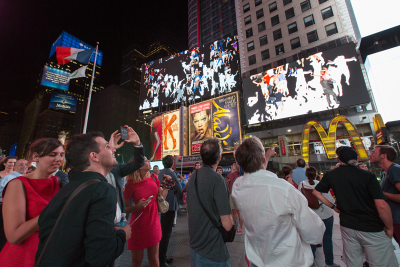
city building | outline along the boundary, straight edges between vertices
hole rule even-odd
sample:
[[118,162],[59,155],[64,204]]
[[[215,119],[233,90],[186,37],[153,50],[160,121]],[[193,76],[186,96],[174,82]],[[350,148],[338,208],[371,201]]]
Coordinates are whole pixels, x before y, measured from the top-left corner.
[[349,42],[354,38],[354,31],[350,19],[345,0],[248,0],[242,1],[236,0],[236,12],[242,75],[246,77],[296,60],[303,57]]
[[225,37],[231,37],[237,34],[236,19],[235,4],[235,0],[223,0],[219,1],[203,0],[188,0],[188,45],[189,49],[209,43],[214,40],[219,40]]

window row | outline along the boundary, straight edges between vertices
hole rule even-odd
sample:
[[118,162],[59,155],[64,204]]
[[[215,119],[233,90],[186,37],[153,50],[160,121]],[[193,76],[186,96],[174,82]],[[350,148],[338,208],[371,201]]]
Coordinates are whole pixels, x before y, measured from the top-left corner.
[[[307,37],[308,43],[311,43],[317,41],[318,39],[319,41],[317,29],[307,33]],[[328,36],[329,36],[338,32],[337,30],[336,23],[333,23],[326,26],[325,27],[326,32]],[[290,45],[292,50],[301,47],[300,37],[297,37],[290,40]],[[284,53],[285,53],[285,48],[283,43],[282,43],[275,46],[275,50],[276,56],[280,55]],[[269,49],[268,49],[261,51],[261,56],[262,60],[265,60],[270,58]],[[263,36],[259,38],[260,46],[262,46],[268,43],[266,34]],[[247,43],[247,51],[251,51],[255,49],[255,46],[254,41],[250,41],[252,42]],[[249,63],[249,65],[252,65],[256,63],[256,57],[257,56],[253,55],[248,57]],[[276,38],[275,34],[276,34],[274,31],[274,39]]]

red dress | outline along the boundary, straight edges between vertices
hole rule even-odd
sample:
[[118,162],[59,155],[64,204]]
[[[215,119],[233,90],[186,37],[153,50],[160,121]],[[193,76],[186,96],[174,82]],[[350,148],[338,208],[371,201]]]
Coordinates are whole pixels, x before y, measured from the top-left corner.
[[[22,181],[26,190],[26,219],[27,221],[39,215],[53,197],[60,189],[58,177],[54,176],[46,179],[31,179],[21,176],[21,177],[14,178]],[[39,239],[38,235],[39,231],[36,231],[18,245],[13,245],[7,242],[0,254],[0,266],[23,266],[25,267],[34,266],[35,262],[35,255],[38,248]],[[5,187],[3,194],[4,193],[7,187]]]
[[[138,210],[132,213],[130,223],[132,223],[142,212],[143,214],[131,226],[132,233],[131,237],[127,242],[127,249],[136,251],[145,249],[155,245],[160,242],[162,234],[157,204],[157,200],[158,188],[161,186],[157,176],[153,175],[144,179],[138,183],[134,183],[130,181],[126,183],[124,191],[124,199],[133,199],[134,203],[138,203],[143,198],[147,200],[150,196],[153,196],[150,203],[146,208]],[[153,176],[156,180],[154,181]]]

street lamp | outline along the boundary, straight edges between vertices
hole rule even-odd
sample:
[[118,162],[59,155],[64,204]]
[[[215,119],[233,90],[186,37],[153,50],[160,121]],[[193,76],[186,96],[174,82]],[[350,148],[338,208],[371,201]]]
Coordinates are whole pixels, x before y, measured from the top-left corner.
[[117,156],[121,156],[122,158],[123,163],[122,161],[123,165],[124,163],[124,158],[122,154],[117,154]]

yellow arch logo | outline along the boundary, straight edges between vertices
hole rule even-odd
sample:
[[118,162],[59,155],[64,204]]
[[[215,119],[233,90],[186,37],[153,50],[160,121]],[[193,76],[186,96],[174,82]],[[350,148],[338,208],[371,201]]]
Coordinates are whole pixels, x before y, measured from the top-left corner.
[[320,137],[326,152],[328,158],[333,159],[337,157],[336,152],[336,135],[338,123],[341,122],[345,127],[348,132],[353,143],[359,156],[361,161],[368,160],[368,155],[363,144],[361,139],[358,134],[354,125],[344,116],[337,116],[331,120],[329,126],[328,135],[322,126],[319,122],[314,120],[306,123],[303,129],[302,140],[302,158],[307,162],[309,162],[309,140],[311,127],[314,127],[317,131]]

